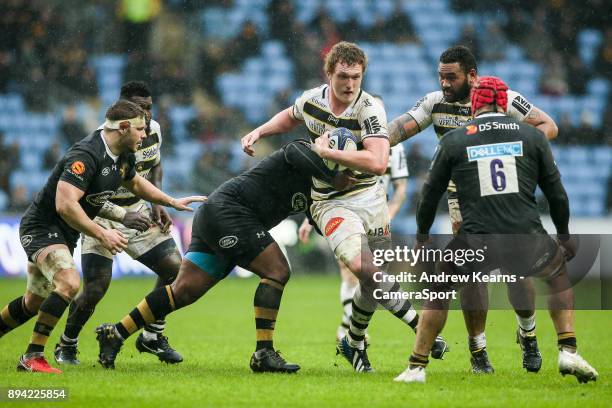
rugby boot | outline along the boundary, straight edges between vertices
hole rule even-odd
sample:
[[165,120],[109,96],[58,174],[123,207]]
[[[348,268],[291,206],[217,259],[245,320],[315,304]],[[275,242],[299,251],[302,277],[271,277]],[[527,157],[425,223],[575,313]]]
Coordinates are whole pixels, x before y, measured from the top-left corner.
[[537,373],[540,369],[542,365],[542,357],[540,352],[538,348],[537,340],[535,335],[531,336],[523,336],[520,334],[520,330],[517,330],[517,342],[520,346],[522,351],[522,363],[523,367],[529,372]]
[[104,368],[111,369],[115,368],[114,362],[123,344],[123,340],[118,333],[114,325],[106,323],[97,327],[96,330],[97,335],[96,338],[99,344],[99,352],[98,361]]
[[484,348],[477,351],[471,353],[471,357],[470,361],[472,366],[472,372],[476,374],[491,374],[495,372],[488,358],[486,350]]
[[374,370],[371,366],[368,358],[366,349],[365,348],[362,350],[351,346],[348,339],[348,336],[346,336],[337,344],[336,351],[336,355],[342,355],[351,365],[356,372],[360,372],[367,373],[374,372]]
[[426,372],[424,367],[418,366],[411,369],[409,365],[406,370],[393,379],[395,382],[418,383],[426,383]]
[[80,363],[77,357],[78,351],[76,342],[74,345],[65,345],[58,343],[55,347],[54,354],[54,358],[57,363],[61,365],[79,365]]
[[432,358],[437,359],[443,359],[444,354],[450,350],[449,346],[445,340],[442,336],[437,336],[432,347],[430,354]]
[[576,377],[579,383],[586,383],[589,381],[596,381],[598,377],[598,373],[586,360],[576,353],[571,353],[563,349],[559,351],[558,362],[559,372],[564,376],[568,374],[573,375]]
[[161,362],[165,362],[171,364],[179,363],[183,361],[182,355],[175,350],[169,345],[167,337],[160,334],[158,334],[156,340],[146,340],[142,332],[138,337],[135,343],[137,350],[141,353],[146,352],[157,356]]
[[289,363],[281,356],[279,352],[272,349],[261,349],[254,352],[250,360],[250,368],[257,373],[269,372],[284,373],[296,373],[300,368],[299,364]]
[[17,366],[17,371],[36,372],[48,373],[57,374],[61,374],[63,371],[50,366],[46,360],[43,353],[29,353],[21,356],[19,362]]

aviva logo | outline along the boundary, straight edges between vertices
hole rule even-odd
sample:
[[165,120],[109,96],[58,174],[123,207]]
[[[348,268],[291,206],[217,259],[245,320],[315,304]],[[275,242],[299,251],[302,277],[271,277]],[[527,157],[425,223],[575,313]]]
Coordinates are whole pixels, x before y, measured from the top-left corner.
[[470,161],[474,161],[480,159],[497,157],[508,156],[523,156],[523,146],[522,141],[515,141],[517,142],[512,142],[492,144],[485,145],[471,146],[466,147],[469,162]]

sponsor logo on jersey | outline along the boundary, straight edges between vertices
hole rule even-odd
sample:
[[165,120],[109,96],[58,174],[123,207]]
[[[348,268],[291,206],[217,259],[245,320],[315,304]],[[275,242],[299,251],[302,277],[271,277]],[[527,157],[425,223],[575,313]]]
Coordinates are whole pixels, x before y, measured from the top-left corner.
[[340,217],[335,217],[330,219],[327,223],[325,227],[325,236],[330,236],[340,225],[344,220],[344,218]]
[[372,105],[371,100],[370,102],[369,98],[365,98],[363,101],[363,106],[366,107],[371,107]]
[[478,130],[477,126],[473,125],[468,125],[466,128],[466,134],[469,135],[475,134]]
[[116,192],[112,191],[108,190],[109,191],[106,191],[86,196],[86,201],[90,204],[98,207],[103,206],[106,201],[112,197],[115,193]]
[[442,117],[440,118],[436,121],[437,125],[441,126],[450,127],[458,127],[462,126],[469,121],[458,117],[452,116],[448,116],[446,117]]
[[102,171],[102,173],[101,171],[102,176],[108,176],[110,172],[110,168],[109,167],[105,167]]
[[298,192],[293,195],[291,199],[292,213],[300,213],[305,211],[307,206],[307,200],[306,196],[302,193]]
[[369,230],[367,234],[369,236],[388,236],[390,233],[390,227],[391,226],[387,225],[384,227],[380,227],[372,229]]
[[480,159],[507,156],[523,156],[523,146],[522,141],[492,144],[465,147],[466,148],[469,161],[474,161]]
[[158,150],[158,144],[154,144],[139,151],[139,152],[142,156],[142,160],[147,160],[153,158],[157,154]]
[[366,130],[366,134],[376,134],[380,133],[381,130],[381,126],[378,117],[374,116],[371,116],[364,121],[364,126]]
[[23,235],[20,240],[23,247],[25,248],[29,246],[33,240],[33,239],[32,235]]
[[495,122],[490,122],[482,123],[478,124],[478,131],[481,132],[492,130],[520,130],[520,127],[518,123],[502,123],[493,121]]
[[334,126],[338,126],[339,120],[339,119],[334,116],[330,114],[327,119],[327,122],[336,125]]
[[516,96],[513,100],[512,102],[512,106],[518,110],[522,115],[526,115],[531,109],[531,105],[527,100],[520,96]]
[[49,239],[54,238],[58,238],[58,233],[56,232],[52,233],[48,233],[48,237]]
[[427,95],[416,102],[415,105],[409,110],[413,111],[417,109],[426,101],[427,97]]
[[221,248],[227,249],[232,247],[236,245],[238,241],[238,237],[231,235],[233,236],[226,236],[221,238],[218,243]]
[[77,174],[75,175],[80,175],[84,173],[86,168],[83,162],[81,161],[77,161],[72,163],[71,168],[72,173]]

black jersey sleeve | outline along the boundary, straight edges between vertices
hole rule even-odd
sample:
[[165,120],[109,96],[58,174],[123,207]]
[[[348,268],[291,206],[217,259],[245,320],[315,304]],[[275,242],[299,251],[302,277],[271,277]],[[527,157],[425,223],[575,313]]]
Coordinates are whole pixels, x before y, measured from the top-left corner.
[[560,174],[553,157],[549,143],[542,134],[537,143],[538,151],[539,169],[538,184],[548,201],[550,209],[550,214],[558,234],[569,234],[569,229],[568,227],[570,214],[568,197],[561,180]]
[[436,211],[439,201],[446,189],[451,178],[452,164],[449,150],[449,146],[441,141],[437,149],[432,162],[427,179],[422,188],[416,216],[417,220],[418,234],[428,234],[435,218]]
[[289,143],[283,147],[283,149],[286,161],[299,171],[301,173],[308,176],[312,176],[329,183],[336,172],[329,169],[318,155],[311,150],[309,142],[306,142],[301,140],[297,140]]
[[126,159],[126,170],[123,177],[123,180],[128,181],[134,178],[137,173],[136,174],[136,169],[135,167],[136,163],[136,159],[134,154],[129,154]]
[[90,184],[98,169],[98,164],[94,157],[87,151],[78,149],[71,150],[73,151],[68,152],[64,160],[64,167],[59,179],[59,180],[67,182],[83,191],[86,191]]

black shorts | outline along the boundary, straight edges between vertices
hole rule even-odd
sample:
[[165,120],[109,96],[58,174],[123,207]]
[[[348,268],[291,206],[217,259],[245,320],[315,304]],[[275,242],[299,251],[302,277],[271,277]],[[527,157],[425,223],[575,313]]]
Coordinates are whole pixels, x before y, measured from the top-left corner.
[[236,203],[211,203],[207,202],[200,206],[193,219],[192,232],[192,240],[187,252],[206,252],[213,253],[228,260],[232,264],[247,268],[254,259],[267,247],[275,241],[251,209]]
[[21,244],[25,251],[30,262],[35,262],[32,256],[42,249],[55,244],[62,244],[67,246],[72,254],[77,244],[79,235],[72,234],[68,233],[58,225],[52,222],[45,222],[34,215],[26,212],[21,220],[19,232]]

